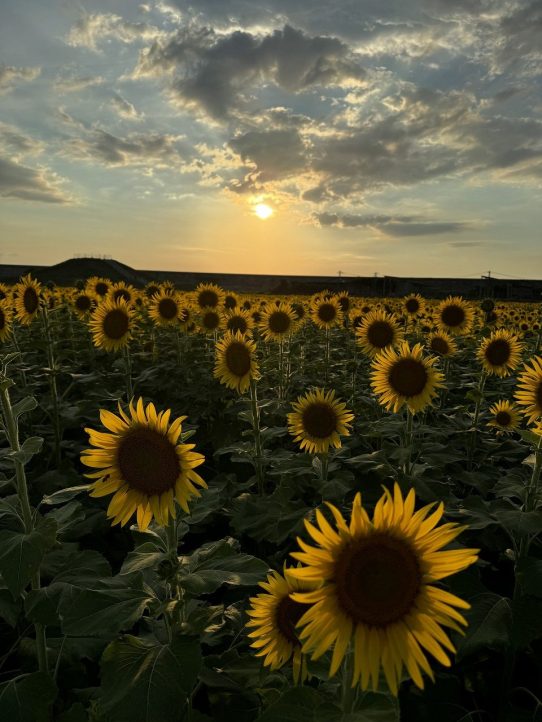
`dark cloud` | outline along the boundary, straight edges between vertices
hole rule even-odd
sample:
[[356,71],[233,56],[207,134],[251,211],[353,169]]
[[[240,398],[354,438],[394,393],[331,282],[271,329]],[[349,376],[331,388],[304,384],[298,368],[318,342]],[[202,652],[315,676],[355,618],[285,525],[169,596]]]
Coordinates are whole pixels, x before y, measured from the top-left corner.
[[85,137],[73,138],[65,143],[64,153],[70,157],[93,161],[113,166],[132,166],[169,167],[180,163],[180,155],[175,145],[177,136],[157,134],[131,134],[123,139],[101,129],[93,129],[86,132]]
[[498,47],[498,58],[511,69],[521,67],[528,75],[542,75],[541,63],[542,59],[542,2],[535,0],[529,3],[521,2],[517,4],[512,12],[501,19],[500,28],[503,40]]
[[256,167],[250,178],[255,182],[263,183],[280,179],[299,173],[307,164],[305,145],[299,133],[295,128],[288,130],[274,130],[259,132],[249,132],[238,136],[229,142],[230,147],[241,156],[243,162],[252,162]]
[[417,216],[367,215],[343,214],[323,212],[315,215],[315,218],[321,226],[335,226],[343,228],[368,227],[373,228],[391,237],[414,237],[462,232],[469,229],[469,224],[462,222],[446,222],[421,219]]
[[16,67],[0,64],[0,94],[8,92],[19,82],[29,82],[37,78],[41,72],[41,68],[37,67]]
[[7,150],[10,156],[20,156],[38,154],[44,150],[44,143],[23,133],[17,128],[8,124],[0,123],[0,148]]
[[181,105],[194,106],[215,119],[226,119],[234,110],[247,106],[247,93],[255,87],[269,82],[289,93],[296,93],[318,86],[333,86],[349,81],[360,82],[366,74],[352,56],[347,45],[336,38],[324,36],[309,36],[287,25],[283,29],[261,36],[245,31],[235,31],[221,36],[209,28],[186,27],[165,42],[157,41],[141,56],[136,75],[154,75],[169,71],[174,72],[170,90]]
[[35,169],[27,167],[7,158],[0,158],[0,197],[6,199],[14,199],[55,204],[62,204],[70,202],[70,198],[62,192],[59,186],[58,179],[42,169]]

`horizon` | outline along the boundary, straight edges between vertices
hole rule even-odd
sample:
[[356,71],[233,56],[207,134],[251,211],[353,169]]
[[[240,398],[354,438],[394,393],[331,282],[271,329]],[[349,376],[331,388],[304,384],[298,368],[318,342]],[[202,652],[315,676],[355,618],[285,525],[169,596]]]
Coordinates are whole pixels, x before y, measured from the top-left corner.
[[330,9],[322,0],[215,1],[89,2],[76,6],[30,0],[0,8],[0,230],[3,240],[0,263],[16,265],[51,265],[95,247],[136,269],[288,276],[373,276],[467,278],[485,274],[529,280],[542,276],[542,205],[539,200],[542,175],[542,55],[537,31],[541,12],[536,2],[418,0],[382,7],[373,0],[345,1]]

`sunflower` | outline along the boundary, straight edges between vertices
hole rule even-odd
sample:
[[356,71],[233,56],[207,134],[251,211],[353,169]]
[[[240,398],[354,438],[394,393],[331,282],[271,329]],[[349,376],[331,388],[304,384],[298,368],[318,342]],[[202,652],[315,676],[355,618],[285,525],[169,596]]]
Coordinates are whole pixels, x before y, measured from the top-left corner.
[[36,280],[31,278],[29,274],[22,278],[20,282],[16,287],[17,295],[15,302],[16,318],[24,325],[30,325],[39,312],[40,304],[41,284]]
[[471,329],[474,317],[474,311],[471,305],[465,301],[460,297],[454,297],[450,296],[440,303],[437,310],[437,323],[440,328],[454,335],[466,334]]
[[356,338],[357,342],[365,353],[373,357],[385,349],[390,348],[403,340],[403,333],[398,324],[396,317],[381,310],[375,310],[367,314],[362,321],[356,328]]
[[289,569],[284,566],[283,575],[273,570],[267,577],[267,582],[260,582],[260,586],[267,592],[248,599],[252,607],[246,612],[250,618],[245,627],[254,629],[247,635],[251,640],[251,647],[258,650],[255,656],[264,657],[263,664],[273,670],[281,668],[292,658],[294,684],[305,681],[308,675],[305,655],[301,651],[301,647],[295,628],[297,623],[306,610],[305,605],[291,600],[290,593],[314,589],[315,585],[300,581],[292,576]]
[[514,404],[506,400],[501,400],[490,407],[489,412],[491,415],[491,419],[488,423],[489,426],[493,426],[502,432],[510,432],[519,428],[520,422],[520,416],[519,411]]
[[343,314],[346,316],[349,312],[351,308],[351,300],[347,291],[343,291],[336,296],[336,299]]
[[0,302],[0,342],[2,343],[6,341],[10,336],[12,332],[12,315],[10,306],[6,299],[2,299]]
[[527,417],[528,423],[532,423],[542,416],[542,357],[538,356],[531,360],[531,367],[524,365],[524,369],[522,373],[518,378],[518,389],[515,395],[515,399],[518,405],[525,408],[522,409],[523,414]]
[[342,322],[343,318],[343,313],[340,305],[338,301],[335,297],[321,297],[314,300],[311,305],[310,310],[310,317],[317,327],[323,329],[328,329]]
[[137,296],[137,292],[135,288],[130,285],[123,282],[118,282],[111,285],[109,292],[109,297],[114,301],[124,300],[128,305],[132,305],[134,303]]
[[443,357],[449,357],[457,353],[457,345],[452,336],[444,331],[437,331],[429,336],[426,344],[427,348]]
[[207,307],[200,310],[200,328],[207,334],[213,334],[221,328],[222,324],[222,317],[220,312],[217,308],[211,307]]
[[111,286],[111,281],[105,278],[94,276],[87,280],[85,288],[89,292],[95,295],[103,298],[107,295]]
[[224,297],[224,291],[217,285],[211,283],[209,284],[199,284],[195,290],[195,299],[197,306],[201,309],[213,308],[214,309],[221,305]]
[[10,288],[7,284],[0,282],[0,301],[7,299],[10,293]]
[[522,346],[515,335],[504,329],[500,329],[491,333],[489,337],[483,339],[477,352],[477,358],[481,363],[485,372],[489,374],[494,374],[500,377],[504,377],[510,375],[511,370],[515,369],[519,363]]
[[151,402],[144,408],[143,399],[139,398],[136,405],[130,401],[128,413],[123,410],[119,402],[119,416],[107,410],[100,410],[100,421],[112,434],[86,428],[92,448],[82,451],[81,460],[85,465],[98,470],[85,476],[96,480],[91,486],[91,496],[98,497],[114,494],[109,504],[107,515],[113,519],[113,524],[125,525],[137,510],[137,522],[140,529],[145,530],[153,517],[163,526],[167,525],[169,515],[175,517],[175,498],[185,512],[189,513],[188,501],[200,495],[195,485],[206,488],[206,482],[193,470],[204,462],[204,456],[192,450],[195,445],[179,443],[185,415],[169,423],[171,410],[157,413],[155,406]]
[[144,289],[144,293],[147,298],[152,299],[156,295],[160,293],[164,289],[160,285],[154,282],[149,282]]
[[150,305],[149,315],[158,325],[177,325],[179,317],[179,305],[178,300],[175,295],[160,289],[158,293],[153,296]]
[[193,311],[190,305],[185,303],[181,303],[179,307],[178,321],[180,328],[187,332],[189,326],[193,321]]
[[330,446],[340,448],[341,444],[340,435],[350,435],[351,422],[355,416],[346,408],[346,404],[335,398],[335,390],[325,392],[322,388],[317,388],[300,397],[292,405],[294,411],[288,414],[288,429],[296,442],[300,442],[300,449],[305,449],[310,453],[327,453]]
[[98,305],[92,314],[89,323],[94,345],[107,351],[117,351],[125,347],[128,343],[131,334],[132,320],[132,312],[126,301],[122,299],[116,302],[109,298]]
[[254,324],[252,317],[248,311],[243,309],[237,309],[235,310],[228,310],[222,313],[223,324],[224,324],[226,330],[235,333],[238,331],[243,335],[250,335]]
[[323,580],[323,585],[315,591],[292,593],[292,600],[312,605],[299,621],[302,651],[312,654],[311,659],[317,659],[334,646],[329,676],[336,674],[351,642],[354,652],[353,686],[359,683],[362,689],[377,689],[381,667],[392,694],[397,695],[404,666],[418,688],[424,687],[422,671],[434,679],[426,652],[446,666],[450,666],[448,653],[456,651],[443,627],[461,632],[466,621],[456,609],[468,609],[470,604],[433,584],[476,563],[478,549],[443,549],[465,528],[453,522],[436,527],[444,512],[442,501],[436,509],[432,503],[415,512],[415,494],[412,488],[405,499],[396,483],[393,496],[388,489],[376,504],[372,521],[363,507],[360,492],[355,495],[349,525],[338,509],[328,503],[335,520],[337,531],[328,522],[320,510],[316,511],[317,527],[305,520],[307,531],[318,546],[311,546],[298,538],[301,551],[291,555],[307,566],[291,570],[292,576],[307,582]]
[[389,410],[397,411],[406,404],[411,413],[416,413],[431,404],[438,388],[443,386],[444,375],[433,368],[437,357],[423,357],[422,344],[417,344],[410,349],[409,342],[402,342],[398,351],[391,349],[382,351],[375,359],[372,364],[371,383],[373,390],[379,397],[379,403]]
[[72,306],[77,315],[80,318],[84,319],[92,309],[96,302],[96,296],[89,290],[76,293],[72,300]]
[[280,341],[287,337],[295,330],[296,324],[296,315],[289,303],[279,302],[279,304],[267,304],[261,315],[260,321],[258,325],[263,337],[267,341]]
[[213,375],[229,388],[238,390],[240,393],[244,393],[250,385],[251,380],[259,377],[256,356],[256,344],[251,340],[246,338],[239,331],[234,334],[228,331],[216,344],[216,361]]
[[231,310],[237,308],[238,304],[239,304],[239,300],[236,294],[232,292],[228,292],[224,294],[223,304],[225,309]]
[[423,314],[425,310],[425,302],[423,298],[420,294],[410,294],[404,298],[402,303],[402,307],[404,311],[409,317],[414,318]]

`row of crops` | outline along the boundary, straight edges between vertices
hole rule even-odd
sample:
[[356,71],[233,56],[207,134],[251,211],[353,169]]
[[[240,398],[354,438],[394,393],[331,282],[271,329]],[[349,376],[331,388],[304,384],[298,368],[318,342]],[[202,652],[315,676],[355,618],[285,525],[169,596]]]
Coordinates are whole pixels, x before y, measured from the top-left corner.
[[0,284],[0,719],[34,722],[182,722],[231,721],[397,722],[401,720],[463,722],[542,720],[542,399],[541,306],[536,304],[421,298],[357,298],[324,290],[313,296],[238,295],[208,283],[183,293],[169,283],[149,284],[144,290],[96,276],[69,288],[44,285],[28,275],[12,286]]

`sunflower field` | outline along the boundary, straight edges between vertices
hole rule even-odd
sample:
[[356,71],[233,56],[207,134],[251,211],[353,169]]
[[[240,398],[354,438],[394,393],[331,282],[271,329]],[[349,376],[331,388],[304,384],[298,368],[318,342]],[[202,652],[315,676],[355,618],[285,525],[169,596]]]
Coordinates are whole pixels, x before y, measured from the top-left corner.
[[542,721],[542,366],[540,305],[488,300],[352,297],[323,290],[314,296],[240,295],[207,283],[182,293],[168,282],[139,289],[96,276],[69,288],[41,284],[29,275],[13,286],[0,285],[0,720],[24,722],[295,722],[433,722]]

